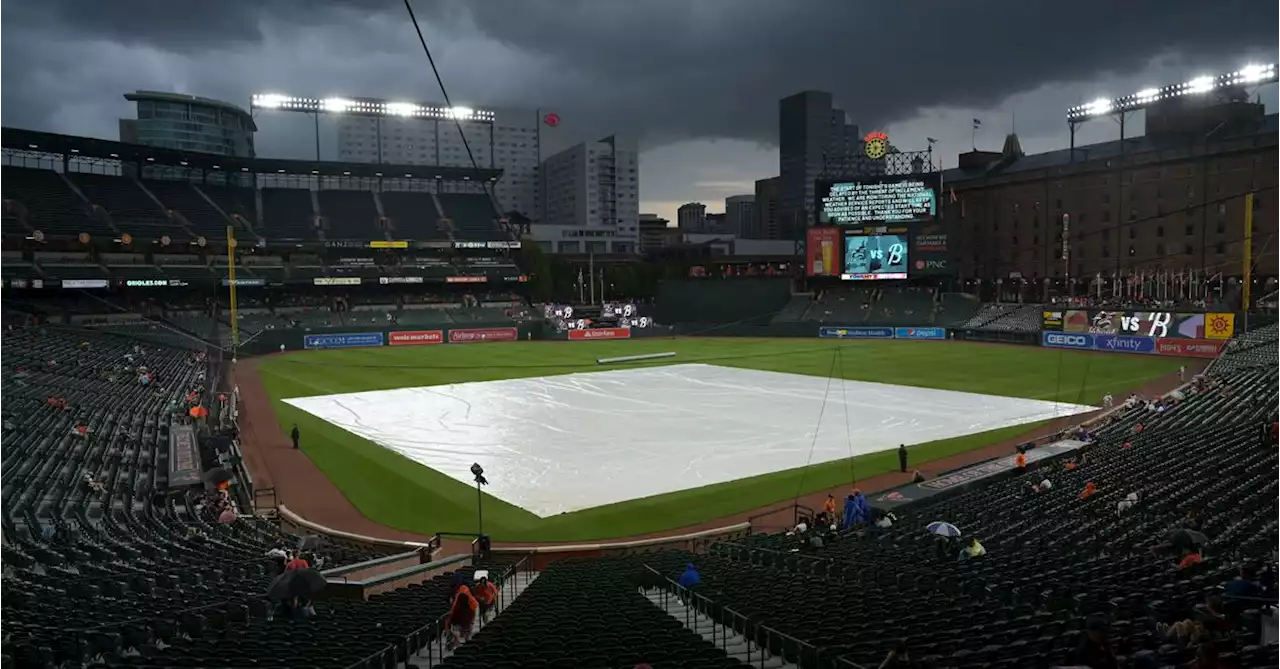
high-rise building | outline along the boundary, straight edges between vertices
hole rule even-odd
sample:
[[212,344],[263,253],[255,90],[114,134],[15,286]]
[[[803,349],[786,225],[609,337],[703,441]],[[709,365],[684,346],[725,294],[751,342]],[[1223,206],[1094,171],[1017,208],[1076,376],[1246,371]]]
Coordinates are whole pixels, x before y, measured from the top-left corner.
[[408,165],[471,167],[473,157],[478,167],[502,169],[503,174],[493,191],[503,212],[518,211],[536,224],[544,217],[538,169],[546,158],[566,148],[562,119],[558,114],[544,110],[498,108],[483,110],[492,114],[472,114],[473,120],[463,120],[357,116],[341,116],[337,122],[339,160],[345,161]]
[[727,197],[725,201],[726,226],[729,232],[740,238],[753,238],[754,229],[755,205],[755,194],[744,194]]
[[752,233],[748,238],[759,239],[780,239],[779,218],[779,191],[780,177],[772,177],[767,179],[757,180],[755,184],[754,211]]
[[814,185],[818,179],[850,176],[849,171],[864,176],[884,167],[866,157],[858,126],[850,121],[844,111],[834,107],[832,93],[821,91],[805,91],[782,99],[779,104],[779,206],[778,219],[781,237],[787,239],[802,239],[806,228],[814,223]]
[[638,220],[639,230],[639,249],[641,253],[648,253],[664,248],[669,221],[656,214],[648,213],[641,213]]
[[680,206],[677,211],[677,227],[683,232],[703,232],[706,227],[706,207],[703,203],[691,202]]
[[182,94],[151,91],[137,91],[124,94],[125,99],[136,104],[136,119],[119,119],[119,138],[121,142],[171,149],[239,157],[255,157],[254,134],[257,129],[251,114],[238,106],[217,100]]
[[599,141],[579,144],[554,155],[544,161],[542,169],[546,195],[544,218],[532,224],[530,236],[544,251],[558,253],[635,254],[639,247],[639,212],[638,151],[635,142],[611,136]]

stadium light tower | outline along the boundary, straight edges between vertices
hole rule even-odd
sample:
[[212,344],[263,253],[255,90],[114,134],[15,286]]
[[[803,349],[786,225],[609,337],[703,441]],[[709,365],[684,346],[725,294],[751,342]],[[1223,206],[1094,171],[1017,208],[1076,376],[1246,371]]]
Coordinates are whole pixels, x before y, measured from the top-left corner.
[[1196,77],[1186,82],[1159,87],[1149,87],[1132,94],[1114,98],[1102,98],[1069,108],[1067,114],[1070,133],[1070,159],[1074,160],[1075,137],[1077,128],[1082,124],[1096,118],[1112,116],[1120,125],[1122,147],[1125,136],[1125,124],[1128,114],[1174,98],[1208,94],[1220,90],[1251,86],[1259,86],[1277,81],[1277,64],[1250,64],[1234,72],[1214,76],[1208,75]]
[[258,110],[303,113],[314,117],[316,160],[320,161],[319,118],[321,114],[329,114],[372,117],[379,120],[377,131],[378,144],[377,149],[379,164],[381,161],[381,118],[413,118],[425,120],[455,120],[493,124],[495,117],[494,112],[459,106],[449,107],[413,102],[399,102],[373,98],[331,97],[327,98],[301,97],[275,93],[253,94],[250,104],[251,115]]

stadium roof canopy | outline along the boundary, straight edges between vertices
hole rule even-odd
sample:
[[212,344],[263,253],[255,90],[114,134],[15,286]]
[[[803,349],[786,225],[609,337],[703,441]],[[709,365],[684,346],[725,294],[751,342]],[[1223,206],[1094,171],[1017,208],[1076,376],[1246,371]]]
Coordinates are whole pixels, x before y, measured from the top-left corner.
[[380,164],[349,162],[243,158],[154,147],[93,138],[79,137],[5,127],[0,129],[0,147],[7,151],[25,151],[61,155],[65,157],[121,161],[127,163],[160,165],[212,171],[332,176],[437,179],[447,181],[496,181],[502,174],[502,169]]

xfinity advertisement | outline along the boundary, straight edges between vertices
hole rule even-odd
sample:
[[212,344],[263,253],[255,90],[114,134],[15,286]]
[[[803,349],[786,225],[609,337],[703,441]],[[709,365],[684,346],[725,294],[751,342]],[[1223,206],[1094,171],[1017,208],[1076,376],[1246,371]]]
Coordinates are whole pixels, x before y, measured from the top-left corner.
[[1042,345],[1049,348],[1161,355],[1165,356],[1210,358],[1217,357],[1226,343],[1222,340],[1166,338],[1107,334],[1046,331],[1042,333]]

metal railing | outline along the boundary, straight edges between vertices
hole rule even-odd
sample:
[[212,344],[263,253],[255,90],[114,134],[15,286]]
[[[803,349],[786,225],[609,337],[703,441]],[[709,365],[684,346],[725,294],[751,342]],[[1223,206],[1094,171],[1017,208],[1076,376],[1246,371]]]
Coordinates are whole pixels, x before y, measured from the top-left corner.
[[[754,532],[757,528],[757,520],[775,515],[780,512],[789,510],[792,511],[792,519],[789,525],[781,526],[777,526],[785,529],[789,529],[797,524],[801,517],[813,518],[817,515],[813,509],[795,502],[792,502],[750,516],[746,521],[752,525],[751,531]],[[759,527],[762,528],[774,527],[763,525]]]
[[694,629],[698,616],[702,615],[712,622],[710,641],[721,650],[729,654],[729,642],[731,638],[741,636],[746,642],[746,664],[762,668],[769,659],[776,656],[794,664],[806,667],[817,667],[820,658],[818,647],[759,622],[726,606],[717,603],[703,595],[683,587],[646,563],[644,568],[666,582],[662,590],[662,607],[669,611],[669,596],[678,597],[685,607],[683,624],[690,629]]
[[[722,553],[712,553],[730,560],[739,560],[738,555],[745,556],[745,561],[754,565],[769,566],[796,572],[823,575],[831,577],[837,576],[836,561],[832,558],[761,547],[755,547],[729,542],[719,542],[716,547],[728,549]],[[773,558],[767,565],[761,556],[769,556]],[[799,568],[802,564],[811,566],[807,571]]]
[[[423,658],[425,652],[426,666],[430,667],[443,660],[447,650],[445,646],[450,631],[447,624],[450,612],[446,612],[402,638],[396,646],[397,662],[408,663],[413,658]],[[484,620],[490,620],[500,614],[516,596],[520,576],[524,575],[526,585],[532,574],[532,555],[528,555],[509,567],[499,577],[489,579],[498,586],[498,598],[491,609],[484,616]],[[450,605],[452,602],[452,593],[450,593]]]

